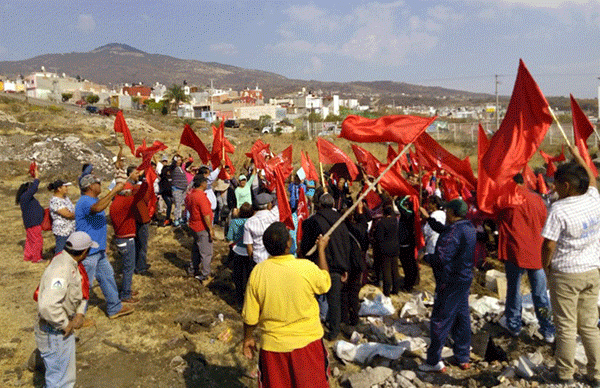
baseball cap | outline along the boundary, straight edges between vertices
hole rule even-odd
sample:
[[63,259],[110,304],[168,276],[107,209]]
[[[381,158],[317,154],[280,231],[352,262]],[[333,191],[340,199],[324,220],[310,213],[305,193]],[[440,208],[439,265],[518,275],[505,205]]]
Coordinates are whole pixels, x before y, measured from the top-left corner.
[[256,203],[258,206],[265,205],[272,202],[273,199],[271,195],[267,193],[260,193],[256,198]]
[[89,248],[98,248],[99,244],[91,239],[91,238],[86,232],[78,231],[71,234],[67,239],[66,246],[76,251],[82,251]]
[[53,190],[55,190],[63,186],[69,186],[73,184],[70,182],[65,182],[59,179],[51,183],[50,187],[51,186]]
[[444,208],[447,209],[452,209],[454,214],[459,217],[463,217],[467,214],[468,210],[468,205],[463,200],[459,199],[455,199],[445,203]]
[[246,175],[242,174],[241,174],[238,179],[240,180],[238,181],[246,180],[247,180],[247,179]]
[[90,186],[94,183],[101,183],[101,179],[92,174],[89,174],[84,176],[80,179],[80,188],[86,188]]

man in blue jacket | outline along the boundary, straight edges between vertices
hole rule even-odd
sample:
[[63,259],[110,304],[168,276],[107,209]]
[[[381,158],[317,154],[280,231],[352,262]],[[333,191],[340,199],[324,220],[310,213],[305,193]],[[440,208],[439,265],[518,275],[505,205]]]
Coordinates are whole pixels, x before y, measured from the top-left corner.
[[442,224],[430,217],[425,209],[421,207],[421,212],[433,230],[440,233],[435,249],[435,253],[430,257],[430,264],[439,282],[436,286],[436,294],[430,324],[430,336],[431,342],[427,352],[427,361],[419,366],[419,370],[427,372],[445,372],[445,366],[441,359],[441,351],[450,333],[454,342],[453,348],[455,361],[461,369],[469,369],[471,333],[468,299],[470,287],[473,276],[473,257],[476,240],[476,230],[470,221],[465,219],[468,208],[466,202],[456,198],[445,205],[447,225]]

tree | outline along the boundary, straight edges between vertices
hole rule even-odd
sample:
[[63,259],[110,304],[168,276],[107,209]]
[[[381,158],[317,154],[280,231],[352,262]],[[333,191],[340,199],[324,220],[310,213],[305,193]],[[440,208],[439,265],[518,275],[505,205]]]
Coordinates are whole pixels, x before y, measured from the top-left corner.
[[341,117],[337,115],[335,115],[331,113],[330,112],[324,120],[326,122],[338,122],[343,121]]
[[259,126],[261,129],[270,124],[271,120],[272,119],[270,115],[261,115],[259,118]]
[[63,93],[61,94],[62,98],[62,102],[65,102],[69,100],[73,97],[73,93]]
[[97,103],[100,99],[98,95],[92,94],[85,96],[85,99],[88,103],[93,105],[93,104]]
[[308,116],[308,121],[311,123],[321,122],[322,120],[322,116],[314,112],[311,112]]
[[188,102],[190,98],[185,93],[183,88],[178,85],[174,84],[169,88],[167,90],[164,99],[169,105],[170,111],[174,108],[178,107],[181,102]]

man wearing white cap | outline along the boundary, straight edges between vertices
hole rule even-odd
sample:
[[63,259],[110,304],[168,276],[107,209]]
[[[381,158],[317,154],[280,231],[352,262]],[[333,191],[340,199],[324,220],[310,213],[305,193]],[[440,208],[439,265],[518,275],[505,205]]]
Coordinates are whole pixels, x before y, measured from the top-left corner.
[[74,329],[79,329],[83,323],[89,292],[87,275],[80,264],[87,256],[91,248],[99,248],[98,244],[85,232],[74,232],[68,238],[63,251],[54,257],[43,273],[38,290],[33,299],[37,296],[39,321],[35,328],[36,343],[45,364],[45,387],[71,387],[75,386],[76,370]]

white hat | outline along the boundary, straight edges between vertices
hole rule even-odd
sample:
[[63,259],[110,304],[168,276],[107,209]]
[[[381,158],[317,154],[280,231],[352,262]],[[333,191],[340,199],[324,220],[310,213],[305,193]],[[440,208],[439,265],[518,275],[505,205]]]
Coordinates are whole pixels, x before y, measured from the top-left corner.
[[99,248],[99,244],[91,239],[91,238],[86,232],[78,231],[71,234],[67,239],[66,246],[76,251],[82,251],[89,248]]

